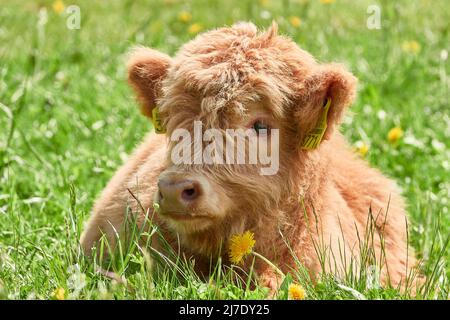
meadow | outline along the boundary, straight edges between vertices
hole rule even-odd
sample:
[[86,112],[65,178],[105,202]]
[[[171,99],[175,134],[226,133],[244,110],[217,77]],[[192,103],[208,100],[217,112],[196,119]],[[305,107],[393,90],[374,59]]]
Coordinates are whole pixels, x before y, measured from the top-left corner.
[[[342,130],[357,153],[398,183],[406,200],[410,219],[409,242],[422,262],[421,271],[428,278],[425,289],[416,296],[391,288],[373,287],[363,279],[336,280],[329,274],[314,284],[303,274],[292,274],[293,279],[304,287],[307,299],[449,299],[450,251],[448,244],[450,232],[450,124],[448,51],[450,42],[450,4],[445,0],[388,1],[312,0],[210,0],[182,1],[174,0],[134,1],[38,1],[2,0],[0,7],[0,299],[264,299],[267,293],[264,288],[239,285],[232,281],[232,271],[216,272],[212,283],[202,280],[192,272],[191,261],[158,262],[138,249],[123,253],[110,267],[111,273],[101,273],[95,264],[85,259],[80,251],[78,240],[93,203],[109,179],[152,126],[140,113],[134,95],[126,81],[125,58],[129,49],[138,44],[149,46],[170,54],[199,32],[245,20],[267,28],[273,19],[279,24],[280,32],[291,37],[320,61],[337,61],[345,64],[359,79],[358,97],[345,118]],[[367,28],[368,8],[375,4],[380,10],[380,29]],[[69,5],[76,5],[80,10],[80,28],[68,28]],[[155,263],[168,264],[167,268],[154,268]],[[278,298],[284,299],[288,296],[282,292]]]

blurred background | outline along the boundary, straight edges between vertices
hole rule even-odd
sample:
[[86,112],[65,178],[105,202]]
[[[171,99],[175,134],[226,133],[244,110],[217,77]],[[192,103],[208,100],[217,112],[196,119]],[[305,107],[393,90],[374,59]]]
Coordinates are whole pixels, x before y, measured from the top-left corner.
[[[411,217],[410,242],[422,259],[436,261],[443,274],[449,275],[448,248],[439,253],[450,233],[449,192],[450,162],[449,139],[450,135],[448,62],[450,3],[444,0],[389,1],[301,0],[239,0],[179,1],[175,0],[129,1],[38,1],[0,0],[0,277],[7,288],[20,283],[20,289],[10,290],[13,297],[25,297],[31,292],[43,292],[52,286],[52,276],[45,273],[44,252],[56,255],[74,241],[96,197],[117,168],[151,128],[149,121],[139,114],[133,93],[126,83],[125,58],[127,51],[135,45],[145,45],[173,55],[181,45],[205,30],[244,21],[251,21],[263,29],[276,20],[282,34],[289,36],[321,62],[343,62],[359,79],[358,97],[345,119],[342,130],[357,154],[397,181],[403,190]],[[77,222],[75,236],[61,237],[67,233],[68,215]]]

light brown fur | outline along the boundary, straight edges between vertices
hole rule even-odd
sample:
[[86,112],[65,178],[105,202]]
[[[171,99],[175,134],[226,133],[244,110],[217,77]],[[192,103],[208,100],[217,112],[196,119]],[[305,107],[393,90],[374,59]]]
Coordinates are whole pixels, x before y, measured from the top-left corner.
[[[138,221],[142,223],[143,215],[131,193],[138,196],[143,208],[152,212],[152,202],[157,189],[158,176],[169,172],[177,175],[201,177],[208,181],[211,197],[195,210],[209,215],[205,222],[178,222],[155,214],[155,222],[172,242],[179,235],[183,251],[199,260],[207,261],[210,256],[217,257],[221,243],[226,245],[231,235],[249,230],[254,231],[256,242],[255,250],[272,261],[285,272],[296,266],[285,241],[313,276],[323,271],[313,244],[321,242],[331,250],[329,254],[331,263],[326,263],[326,270],[342,276],[347,262],[360,256],[360,242],[365,236],[370,207],[375,225],[375,234],[372,244],[377,257],[381,256],[382,237],[384,242],[386,257],[381,261],[383,281],[398,284],[406,279],[407,263],[412,266],[415,260],[408,256],[406,237],[406,218],[403,201],[394,183],[353,154],[336,128],[346,108],[354,100],[356,80],[343,66],[336,64],[318,64],[311,55],[300,49],[293,41],[278,35],[276,24],[264,32],[258,32],[253,24],[241,23],[228,28],[223,28],[204,33],[182,47],[174,58],[150,49],[141,48],[132,53],[128,66],[130,82],[137,92],[145,115],[150,116],[153,107],[158,104],[169,136],[177,127],[192,130],[192,120],[202,120],[206,127],[229,128],[244,128],[262,111],[270,120],[272,127],[280,129],[280,170],[275,176],[259,176],[257,166],[239,165],[206,166],[202,165],[174,166],[168,156],[173,146],[164,135],[149,134],[124,166],[116,173],[94,206],[93,213],[80,242],[88,255],[103,233],[113,245],[115,239],[114,233],[121,230],[128,205],[139,213]],[[308,132],[314,128],[321,114],[321,107],[328,96],[332,101],[325,138],[316,150],[302,150],[301,142]],[[273,288],[277,286],[275,273],[260,260],[256,267],[262,283]]]

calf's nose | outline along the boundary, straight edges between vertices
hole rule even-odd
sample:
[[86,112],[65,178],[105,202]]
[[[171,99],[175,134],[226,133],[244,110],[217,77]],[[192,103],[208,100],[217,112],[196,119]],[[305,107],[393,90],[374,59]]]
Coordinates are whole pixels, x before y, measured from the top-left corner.
[[201,185],[198,181],[191,179],[176,179],[167,177],[165,178],[160,178],[158,182],[159,194],[159,201],[161,206],[166,210],[183,211],[187,208],[186,207],[195,203],[201,195],[203,191]]

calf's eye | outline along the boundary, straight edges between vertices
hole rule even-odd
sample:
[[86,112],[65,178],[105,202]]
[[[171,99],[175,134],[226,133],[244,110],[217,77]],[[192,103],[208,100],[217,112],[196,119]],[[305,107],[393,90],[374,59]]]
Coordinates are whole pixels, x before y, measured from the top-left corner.
[[254,123],[252,127],[256,132],[258,134],[262,133],[260,134],[268,133],[269,129],[270,129],[268,125],[263,121],[260,120],[255,122]]

